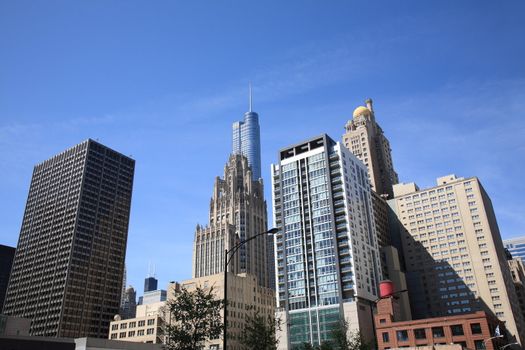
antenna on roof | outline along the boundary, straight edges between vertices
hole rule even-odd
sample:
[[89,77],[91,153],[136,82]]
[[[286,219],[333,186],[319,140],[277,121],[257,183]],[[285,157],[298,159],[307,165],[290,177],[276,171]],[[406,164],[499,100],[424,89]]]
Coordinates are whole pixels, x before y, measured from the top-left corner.
[[250,81],[249,84],[249,112],[252,112],[252,86]]

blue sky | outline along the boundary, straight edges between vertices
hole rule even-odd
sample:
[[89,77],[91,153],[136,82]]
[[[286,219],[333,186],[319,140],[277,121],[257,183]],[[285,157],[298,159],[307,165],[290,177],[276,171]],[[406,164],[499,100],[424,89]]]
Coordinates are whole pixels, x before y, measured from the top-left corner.
[[377,118],[391,143],[395,168],[403,182],[416,181],[420,187],[433,186],[436,177],[452,173],[462,176],[478,176],[491,196],[503,238],[525,235],[525,180],[525,30],[523,1],[239,1],[0,1],[0,203],[0,244],[16,246],[33,165],[89,137],[137,159],[127,254],[128,281],[141,293],[149,262],[155,264],[160,285],[191,277],[191,253],[195,224],[206,224],[214,177],[221,174],[231,148],[231,126],[248,108],[247,85],[251,80],[254,87],[254,110],[260,114],[263,170],[267,200],[270,205],[269,164],[276,161],[277,149],[324,132],[339,140],[354,108],[372,96]]

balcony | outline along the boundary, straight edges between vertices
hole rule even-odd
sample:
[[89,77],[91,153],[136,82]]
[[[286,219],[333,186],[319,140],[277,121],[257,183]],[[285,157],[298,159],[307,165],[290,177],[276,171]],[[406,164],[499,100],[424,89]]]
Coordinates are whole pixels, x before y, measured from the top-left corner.
[[344,224],[338,224],[336,227],[336,231],[345,230],[347,229],[347,227],[346,223],[342,223]]
[[341,176],[335,176],[337,177],[333,177],[331,181],[332,185],[341,184],[342,180]]
[[339,207],[344,206],[345,201],[341,199],[342,200],[338,200],[334,201],[334,207],[337,207],[335,208]]
[[344,195],[342,190],[338,191],[336,191],[333,193],[333,197],[334,199],[338,199],[343,198]]

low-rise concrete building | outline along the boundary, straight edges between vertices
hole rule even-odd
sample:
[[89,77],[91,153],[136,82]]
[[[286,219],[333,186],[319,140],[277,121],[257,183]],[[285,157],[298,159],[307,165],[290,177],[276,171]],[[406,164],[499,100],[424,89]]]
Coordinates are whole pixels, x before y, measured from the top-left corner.
[[26,336],[8,336],[0,337],[0,349],[5,350],[92,350],[162,350],[161,344],[147,344],[126,342],[96,338],[66,338]]
[[162,329],[164,325],[164,308],[166,301],[143,305],[137,305],[136,318],[122,320],[116,315],[114,321],[110,323],[109,339],[131,342],[148,343],[163,343]]

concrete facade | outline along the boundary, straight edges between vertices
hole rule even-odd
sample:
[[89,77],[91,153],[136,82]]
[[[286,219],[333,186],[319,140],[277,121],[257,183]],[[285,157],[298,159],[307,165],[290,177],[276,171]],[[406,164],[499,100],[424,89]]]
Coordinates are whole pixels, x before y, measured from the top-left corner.
[[9,316],[0,314],[0,336],[29,336],[31,321],[30,319],[18,317]]
[[136,317],[129,319],[122,320],[118,317],[115,317],[115,319],[110,325],[108,339],[130,342],[149,343],[164,343],[163,331],[164,321],[165,323],[164,308],[167,302],[163,301],[146,305],[138,305],[136,311]]
[[414,183],[394,185],[394,199],[388,201],[397,218],[394,230],[399,230],[405,261],[408,286],[412,308],[412,315],[415,319],[441,316],[471,313],[477,311],[484,311],[497,317],[506,323],[506,328],[517,341],[523,338],[523,322],[507,261],[491,202],[477,178],[458,178],[453,175],[438,178],[436,187],[420,190]]
[[17,337],[0,337],[0,349],[5,350],[91,350],[160,350],[163,348],[158,344],[147,344],[124,342],[112,340],[93,338],[74,338],[26,337],[19,336]]

